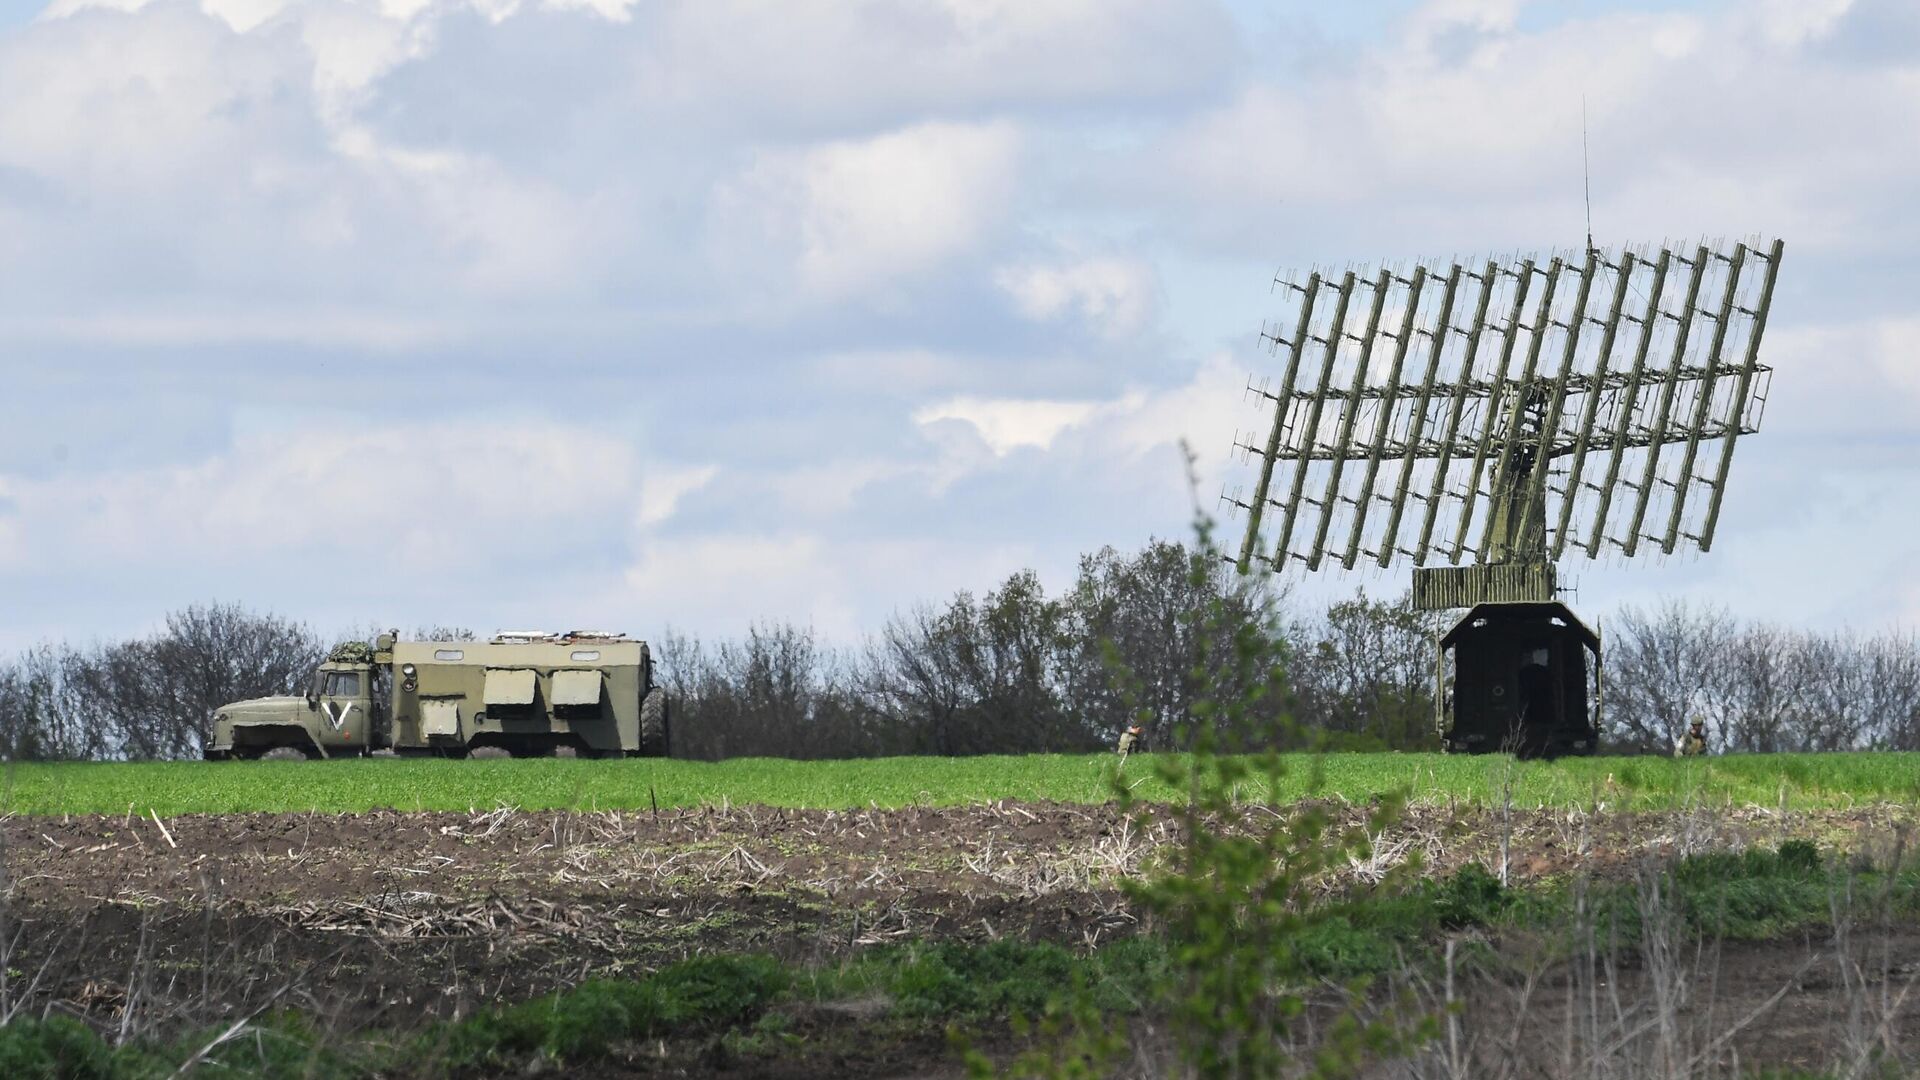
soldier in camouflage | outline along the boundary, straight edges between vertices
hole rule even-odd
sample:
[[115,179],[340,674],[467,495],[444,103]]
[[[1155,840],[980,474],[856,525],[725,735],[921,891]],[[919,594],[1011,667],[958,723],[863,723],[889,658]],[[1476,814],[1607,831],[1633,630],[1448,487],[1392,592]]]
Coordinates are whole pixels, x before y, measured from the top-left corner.
[[1679,749],[1680,756],[1705,756],[1708,748],[1703,719],[1696,716],[1691,719],[1687,735],[1682,739]]

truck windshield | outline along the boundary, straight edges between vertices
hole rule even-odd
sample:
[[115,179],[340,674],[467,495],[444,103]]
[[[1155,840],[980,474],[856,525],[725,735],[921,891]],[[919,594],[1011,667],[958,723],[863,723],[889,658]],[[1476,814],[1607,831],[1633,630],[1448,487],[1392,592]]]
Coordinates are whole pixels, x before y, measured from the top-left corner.
[[341,697],[355,697],[361,695],[361,678],[358,672],[333,672],[330,677],[330,684],[327,691],[328,696]]

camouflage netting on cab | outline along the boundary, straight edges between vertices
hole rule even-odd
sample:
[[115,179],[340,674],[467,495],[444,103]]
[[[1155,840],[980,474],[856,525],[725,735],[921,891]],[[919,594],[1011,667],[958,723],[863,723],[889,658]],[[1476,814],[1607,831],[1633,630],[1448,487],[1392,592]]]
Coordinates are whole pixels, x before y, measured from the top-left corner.
[[330,652],[328,660],[335,663],[371,663],[373,659],[373,651],[371,646],[361,641],[349,641],[336,645]]

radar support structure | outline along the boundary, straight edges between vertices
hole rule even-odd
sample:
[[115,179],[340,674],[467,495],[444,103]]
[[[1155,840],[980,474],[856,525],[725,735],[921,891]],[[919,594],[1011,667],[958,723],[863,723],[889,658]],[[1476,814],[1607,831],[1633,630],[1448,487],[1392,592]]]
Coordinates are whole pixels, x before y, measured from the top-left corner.
[[1226,499],[1248,518],[1237,563],[1239,569],[1412,564],[1415,608],[1464,612],[1436,641],[1436,727],[1447,750],[1545,756],[1596,752],[1600,742],[1601,638],[1561,601],[1556,565],[1572,551],[1593,558],[1711,549],[1736,439],[1758,430],[1771,380],[1758,355],[1784,244],[1753,241],[1675,249],[1670,246],[1432,267],[1390,268],[1277,281],[1296,309],[1261,338],[1284,363],[1279,390],[1248,384],[1273,411],[1265,439],[1234,444],[1258,469],[1252,497]]

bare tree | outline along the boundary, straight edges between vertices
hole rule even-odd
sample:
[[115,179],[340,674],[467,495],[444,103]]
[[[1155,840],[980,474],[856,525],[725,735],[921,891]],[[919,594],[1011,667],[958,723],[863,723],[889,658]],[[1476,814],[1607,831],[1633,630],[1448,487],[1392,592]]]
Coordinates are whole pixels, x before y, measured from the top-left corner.
[[1913,746],[1920,737],[1920,645],[1911,634],[1891,633],[1864,639],[1847,632],[1815,634],[1760,623],[1738,624],[1721,611],[1670,603],[1649,614],[1630,608],[1622,614],[1609,638],[1609,711],[1616,744],[1666,750],[1693,713],[1709,720],[1724,749],[1741,752],[1830,751]]
[[1629,606],[1612,621],[1607,639],[1607,738],[1612,745],[1663,751],[1674,745],[1692,713],[1713,690],[1729,656],[1735,627],[1730,618],[1720,609],[1696,609],[1675,600],[1648,612]]
[[777,756],[801,758],[868,756],[899,751],[889,737],[897,734],[898,725],[877,722],[853,690],[849,660],[818,642],[812,629],[780,623],[750,626],[746,640],[707,645],[698,640],[669,632],[656,647],[663,682],[675,702],[676,754],[708,760],[734,756]]
[[115,734],[93,717],[83,703],[66,691],[69,651],[43,644],[21,654],[0,673],[0,750],[8,760],[81,760],[108,757]]
[[972,596],[962,591],[944,612],[923,606],[889,619],[878,642],[869,648],[865,682],[871,696],[911,732],[915,750],[944,755],[975,752],[976,742],[968,728],[975,700],[968,656],[976,651]]
[[1906,750],[1920,749],[1920,636],[1910,632],[1888,632],[1868,640],[1861,649],[1871,672],[1869,683],[1874,690],[1870,705],[1874,745],[1882,748]]
[[151,696],[170,733],[165,743],[170,756],[197,754],[210,734],[210,717],[219,706],[239,699],[292,692],[302,686],[328,651],[325,643],[305,626],[273,614],[254,614],[234,603],[190,607],[167,616],[164,632],[149,645],[149,671],[155,682]]
[[1701,689],[1711,701],[1707,708],[1726,749],[1751,752],[1773,752],[1801,747],[1805,740],[1809,709],[1816,682],[1822,677],[1819,643],[1809,636],[1770,626],[1753,624],[1732,635],[1709,686]]
[[1841,750],[1897,746],[1912,737],[1920,711],[1920,646],[1911,635],[1888,634],[1863,640],[1846,634],[1819,640],[1819,654],[1812,662],[1820,675],[1809,681],[1813,691],[1802,749]]
[[1433,613],[1413,610],[1406,597],[1396,602],[1377,601],[1360,594],[1332,605],[1322,621],[1295,628],[1292,674],[1300,722],[1308,728],[1362,737],[1367,745],[1410,749],[1432,747],[1438,739],[1433,726],[1434,641],[1440,622]]
[[[1204,657],[1212,657],[1215,681],[1228,677],[1223,665],[1237,633],[1271,634],[1287,601],[1286,591],[1271,580],[1238,577],[1225,564],[1208,561],[1184,544],[1155,539],[1131,556],[1108,548],[1082,559],[1076,583],[1063,600],[1063,645],[1059,683],[1066,707],[1097,738],[1106,740],[1141,717],[1128,714],[1129,707],[1143,710],[1150,745],[1178,745],[1193,715],[1201,680],[1197,669]],[[1115,670],[1126,671],[1133,685],[1122,687],[1115,679]],[[1209,621],[1199,616],[1217,609],[1220,618]]]
[[0,731],[11,730],[6,742],[15,757],[160,759],[198,756],[210,731],[211,716],[218,707],[236,700],[292,691],[303,683],[326,650],[317,637],[305,627],[273,615],[255,615],[234,604],[187,608],[167,616],[164,631],[146,638],[81,648],[44,646],[24,654],[11,669],[8,692],[0,702]]

